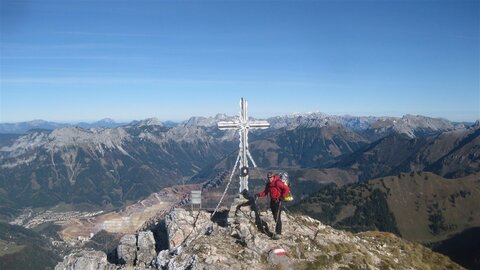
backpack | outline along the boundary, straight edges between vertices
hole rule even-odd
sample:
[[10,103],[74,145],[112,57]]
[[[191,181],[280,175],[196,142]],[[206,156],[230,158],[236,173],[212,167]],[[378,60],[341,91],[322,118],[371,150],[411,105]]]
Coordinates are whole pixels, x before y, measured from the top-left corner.
[[[284,172],[280,173],[279,172],[279,177],[282,182],[289,187],[290,187],[290,183],[288,173]],[[287,195],[284,199],[284,201],[290,202],[291,201],[294,199],[290,188],[290,190]]]

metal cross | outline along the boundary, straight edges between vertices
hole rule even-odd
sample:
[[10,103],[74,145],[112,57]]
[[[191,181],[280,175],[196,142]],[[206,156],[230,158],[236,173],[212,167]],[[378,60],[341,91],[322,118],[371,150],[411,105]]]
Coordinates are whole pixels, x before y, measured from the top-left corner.
[[247,115],[247,101],[243,98],[241,98],[240,103],[240,113],[239,120],[231,121],[224,121],[218,122],[218,126],[220,130],[233,129],[238,129],[240,135],[239,152],[238,157],[239,161],[240,177],[240,186],[239,190],[240,194],[243,190],[248,190],[248,160],[249,158],[255,168],[257,167],[249,151],[248,142],[248,133],[250,129],[266,129],[271,125],[266,121],[249,121]]

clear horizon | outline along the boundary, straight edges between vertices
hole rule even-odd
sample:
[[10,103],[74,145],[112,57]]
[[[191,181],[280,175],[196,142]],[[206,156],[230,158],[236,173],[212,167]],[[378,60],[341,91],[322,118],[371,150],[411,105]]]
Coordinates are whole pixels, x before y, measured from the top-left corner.
[[[159,117],[153,116],[141,118],[129,119],[115,119],[111,117],[102,117],[97,119],[77,120],[60,120],[40,119],[40,118],[23,121],[9,122],[0,122],[0,124],[11,124],[27,122],[36,121],[42,121],[58,123],[67,124],[92,123],[107,119],[112,120],[116,123],[128,123],[134,121],[140,121],[148,119],[155,118],[162,122],[166,122],[170,121],[176,123],[180,123],[184,121],[188,121],[191,117],[203,117],[207,118],[210,117],[214,117],[218,114],[225,114],[228,116],[238,116],[238,114],[229,114],[221,112],[211,115],[193,115],[189,117],[181,119],[160,119]],[[406,114],[394,116],[395,115],[355,115],[347,113],[345,114],[331,114],[319,111],[314,111],[310,112],[294,112],[283,114],[264,116],[266,117],[258,117],[249,113],[249,117],[253,117],[257,119],[266,119],[272,117],[292,116],[298,114],[302,114],[321,113],[326,114],[332,116],[341,116],[364,117],[393,117],[400,118],[407,115],[419,116],[416,114]],[[480,119],[475,119],[471,121],[457,121],[453,120],[443,117],[437,117],[425,115],[418,115],[420,116],[445,119],[451,122],[462,123],[474,123],[480,120]]]
[[22,122],[37,119],[56,122],[90,122],[109,117],[118,122],[144,119],[154,117],[162,121],[182,121],[194,116],[213,116],[218,113],[237,115],[240,96],[249,101],[249,113],[252,117],[265,118],[296,113],[320,112],[332,115],[377,116],[400,117],[407,114],[444,118],[456,122],[474,122],[480,118],[480,1],[213,1],[59,1],[55,0],[35,1],[3,0],[0,9],[0,123]]

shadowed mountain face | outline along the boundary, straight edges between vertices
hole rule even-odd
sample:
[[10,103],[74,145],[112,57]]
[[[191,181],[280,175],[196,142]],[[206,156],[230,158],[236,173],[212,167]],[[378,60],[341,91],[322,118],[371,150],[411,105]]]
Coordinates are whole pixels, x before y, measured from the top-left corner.
[[[368,143],[365,139],[349,129],[337,124],[328,124],[322,127],[306,128],[298,127],[292,130],[284,128],[263,132],[251,137],[250,151],[256,162],[257,168],[251,168],[250,174],[252,189],[256,186],[263,186],[262,178],[264,178],[268,170],[281,171],[287,171],[296,181],[295,196],[303,196],[319,189],[321,183],[329,183],[334,182],[338,184],[350,183],[359,180],[351,170],[327,169],[318,169],[318,167],[325,166],[336,157],[350,154]],[[234,165],[238,152],[234,152],[225,158],[202,169],[191,181],[197,183],[203,182],[207,179],[214,179],[219,178],[215,186],[224,184],[224,180],[230,176],[226,174]]]
[[19,226],[13,226],[6,223],[0,222],[0,269],[53,269],[61,257],[53,251],[52,245],[47,240],[37,233]]
[[474,227],[476,228],[471,228],[464,231],[447,240],[441,242],[436,245],[432,248],[435,251],[446,255],[461,265],[469,269],[480,269],[480,227]]
[[[330,124],[319,128],[304,128],[292,130],[279,130],[277,135],[269,140],[274,145],[266,148],[261,147],[261,141],[256,142],[255,156],[263,157],[267,158],[268,149],[279,149],[277,158],[266,162],[266,167],[289,167],[293,166],[304,167],[317,167],[326,164],[336,157],[350,154],[369,142],[349,129],[339,124]],[[268,155],[271,157],[275,155]]]
[[20,134],[0,134],[0,148],[2,148],[4,146],[8,146],[14,143],[17,138],[21,136]]
[[[1,135],[0,140],[0,199],[4,212],[15,205],[30,206],[51,206],[60,202],[75,203],[85,202],[97,205],[119,205],[129,200],[136,200],[169,185],[185,182],[193,177],[197,182],[213,179],[221,171],[230,170],[235,161],[239,135],[234,131],[219,131],[215,123],[229,118],[223,114],[213,118],[195,117],[173,127],[168,127],[154,118],[138,121],[124,127],[87,129],[77,128],[60,128],[52,131],[38,130],[22,135]],[[456,127],[447,121],[422,117],[406,117],[377,125],[383,119],[327,116],[322,113],[270,119],[273,128],[266,130],[257,130],[250,133],[250,150],[258,166],[264,169],[302,170],[324,168],[331,165],[337,157],[339,167],[343,167],[345,177],[333,182],[346,183],[357,179],[357,174],[363,179],[414,169],[421,169],[430,166],[444,175],[459,175],[477,170],[478,158],[478,129],[461,129],[434,137],[414,137],[427,127],[430,131],[442,132]],[[373,143],[361,136],[369,129],[388,136]],[[324,182],[321,178],[311,175],[304,180]],[[444,147],[434,148],[437,140]],[[332,175],[343,175],[337,172]],[[299,175],[307,174],[300,171]]]
[[[479,171],[480,165],[480,126],[475,126],[463,132],[449,132],[441,134],[438,137],[428,149],[423,153],[427,157],[419,156],[419,160],[427,159],[428,163],[424,170],[428,171],[432,171],[449,178],[462,177]],[[436,155],[431,153],[439,153]]]
[[128,200],[134,200],[180,181],[184,178],[193,175],[201,168],[224,156],[226,151],[235,145],[229,141],[220,141],[212,136],[207,136],[204,128],[184,128],[182,137],[175,136],[175,130],[154,125],[152,126],[133,126],[111,129],[95,129],[65,128],[52,131],[33,132],[19,138],[11,146],[3,147],[0,153],[1,162],[0,185],[7,200],[26,206],[49,206],[60,202],[77,203],[87,202],[98,205],[118,205]]
[[359,135],[352,131],[338,124],[310,128],[299,128],[292,130],[282,129],[276,130],[270,133],[266,133],[256,137],[256,140],[251,143],[252,147],[251,153],[255,158],[257,165],[264,168],[273,167],[279,167],[316,168],[322,166],[331,162],[333,158],[352,153],[369,142]]
[[405,134],[401,134],[395,133],[374,142],[350,155],[344,156],[337,159],[338,161],[332,166],[337,167],[354,169],[358,170],[359,174],[360,180],[365,180],[388,175],[395,175],[401,172],[420,171],[430,171],[449,178],[453,178],[465,176],[480,171],[480,129],[477,125],[466,129],[451,131],[432,136],[411,138]]

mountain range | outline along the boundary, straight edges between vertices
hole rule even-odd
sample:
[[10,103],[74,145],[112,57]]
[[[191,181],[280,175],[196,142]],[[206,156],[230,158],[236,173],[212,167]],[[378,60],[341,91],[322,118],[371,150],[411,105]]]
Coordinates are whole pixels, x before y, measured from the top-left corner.
[[[460,211],[452,222],[449,215],[459,209],[472,198],[467,192],[475,188],[475,180],[461,192],[460,178],[476,177],[480,171],[480,123],[454,123],[444,119],[407,115],[400,117],[371,117],[333,116],[320,113],[311,113],[275,117],[266,119],[271,125],[270,129],[250,131],[250,150],[258,168],[251,168],[250,182],[252,192],[261,189],[266,171],[287,171],[293,181],[293,190],[296,204],[295,210],[318,218],[323,222],[356,232],[372,228],[391,232],[422,243],[444,241],[466,229],[477,226],[472,215],[480,216],[475,208],[472,213]],[[236,118],[222,114],[212,117],[193,117],[180,123],[164,122],[151,118],[111,127],[50,126],[24,127],[22,132],[0,134],[0,220],[10,220],[19,215],[22,208],[45,209],[66,205],[70,207],[110,210],[124,206],[169,186],[188,183],[203,183],[212,189],[211,195],[206,194],[205,207],[214,207],[225,186],[238,152],[238,131],[220,131],[215,123]],[[398,208],[401,204],[393,199],[395,194],[405,193],[425,199],[428,203],[420,204],[422,215],[416,215],[422,224],[421,237],[411,236],[394,209],[407,209],[410,216],[418,206],[408,205]],[[420,185],[426,176],[435,184],[422,195],[413,183]],[[326,201],[321,194],[338,194],[341,199],[318,205],[314,203]],[[454,200],[458,208],[442,207],[449,200]],[[235,180],[228,194],[234,195],[238,189]],[[441,192],[445,182],[452,182],[454,187]],[[383,207],[372,208],[372,202],[383,202]],[[363,214],[372,209],[378,219]],[[341,194],[354,194],[344,201]],[[366,223],[354,224],[351,220],[359,220]]]
[[350,155],[337,158],[337,161],[331,166],[336,167],[355,169],[359,171],[360,180],[366,180],[387,175],[395,175],[401,172],[418,171],[430,171],[449,178],[455,178],[465,176],[476,172],[480,166],[480,129],[477,124],[468,128],[442,132],[442,133],[413,138],[404,133],[393,133],[370,144]]
[[[0,136],[0,198],[4,206],[52,206],[61,202],[117,206],[128,200],[136,200],[169,185],[183,183],[191,179],[195,181],[211,179],[220,171],[230,169],[234,162],[237,140],[235,131],[220,131],[216,126],[217,121],[234,119],[220,114],[215,117],[194,117],[173,127],[164,125],[157,119],[148,119],[113,128],[91,128],[67,127],[50,130],[33,130],[25,134]],[[269,129],[251,132],[251,152],[260,168],[318,169],[337,168],[348,171],[361,181],[405,171],[429,169],[445,177],[457,177],[478,171],[479,131],[478,124],[468,127],[441,119],[407,115],[401,118],[386,118],[334,116],[315,113],[271,118],[267,119],[273,127]],[[351,179],[338,179],[337,182],[351,182]]]
[[117,123],[113,120],[109,118],[105,118],[91,123],[84,122],[80,122],[75,124],[52,122],[38,119],[30,121],[13,123],[0,123],[0,134],[22,134],[27,132],[32,129],[47,130],[51,130],[59,128],[72,127],[78,127],[87,129],[90,128],[114,128],[120,126],[125,125],[125,123]]
[[73,128],[61,128],[50,131],[35,131],[19,136],[11,145],[2,147],[0,151],[0,186],[4,192],[1,196],[5,201],[26,206],[51,206],[61,202],[72,203],[89,203],[103,206],[120,204],[125,201],[138,199],[172,184],[181,182],[183,178],[195,174],[197,170],[222,157],[226,149],[231,149],[234,143],[230,141],[219,142],[214,136],[207,136],[204,128],[186,125],[175,128],[166,128],[154,121],[141,121],[140,123],[116,128],[97,128],[93,129]]

